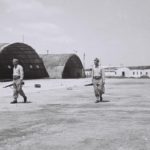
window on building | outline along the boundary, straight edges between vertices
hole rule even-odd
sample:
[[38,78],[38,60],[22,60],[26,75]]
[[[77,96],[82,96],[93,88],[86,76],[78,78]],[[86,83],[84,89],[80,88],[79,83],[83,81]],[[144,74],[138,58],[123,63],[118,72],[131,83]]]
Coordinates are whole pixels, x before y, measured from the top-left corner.
[[9,68],[7,69],[11,69],[11,66],[10,65],[6,66]]
[[142,72],[139,73],[142,75]]
[[29,68],[32,69],[34,67],[31,65],[29,65]]
[[133,72],[133,75],[135,75],[135,72]]
[[36,68],[39,69],[41,67],[38,65],[36,65]]
[[146,75],[148,75],[148,72],[146,72]]

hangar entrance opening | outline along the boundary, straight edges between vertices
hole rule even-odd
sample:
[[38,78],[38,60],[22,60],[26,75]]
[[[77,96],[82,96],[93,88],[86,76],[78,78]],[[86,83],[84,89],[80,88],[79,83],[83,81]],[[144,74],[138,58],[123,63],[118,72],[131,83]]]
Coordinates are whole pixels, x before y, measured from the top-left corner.
[[63,71],[62,78],[79,78],[83,77],[82,73],[83,75],[83,67],[81,62],[79,58],[74,55],[74,56],[71,57],[67,62]]

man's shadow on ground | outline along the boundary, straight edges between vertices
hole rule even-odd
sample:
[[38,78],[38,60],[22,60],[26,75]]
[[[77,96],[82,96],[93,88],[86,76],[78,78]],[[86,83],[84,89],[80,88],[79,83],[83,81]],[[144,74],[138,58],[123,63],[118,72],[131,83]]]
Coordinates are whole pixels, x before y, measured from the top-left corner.
[[104,100],[102,101],[99,102],[102,103],[111,102],[108,100]]
[[30,101],[25,102],[27,103],[23,102],[18,102],[15,104],[19,103],[17,104],[24,104],[33,103]]

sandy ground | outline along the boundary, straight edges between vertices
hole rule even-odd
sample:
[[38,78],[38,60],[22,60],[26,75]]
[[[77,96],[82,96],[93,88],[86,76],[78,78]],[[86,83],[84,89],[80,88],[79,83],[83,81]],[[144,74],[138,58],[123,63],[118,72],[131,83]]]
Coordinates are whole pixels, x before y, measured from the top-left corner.
[[[26,83],[24,89],[31,103],[26,103],[28,104],[21,103],[22,100],[20,96],[18,104],[10,104],[12,91],[12,88],[3,89],[2,87],[8,83],[0,83],[0,150],[150,150],[150,93],[149,95],[150,87],[150,80],[146,79],[106,79],[106,93],[104,96],[104,102],[96,104],[94,103],[95,99],[92,86],[84,86],[84,84],[89,83],[90,79],[80,79],[76,80],[31,80],[25,81]],[[40,83],[42,85],[39,89],[34,87],[35,83]]]

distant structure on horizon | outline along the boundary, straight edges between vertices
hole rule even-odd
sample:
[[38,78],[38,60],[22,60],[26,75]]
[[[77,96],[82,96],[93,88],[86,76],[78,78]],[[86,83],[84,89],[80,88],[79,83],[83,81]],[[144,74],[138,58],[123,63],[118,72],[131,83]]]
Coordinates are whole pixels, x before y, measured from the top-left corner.
[[106,77],[120,77],[135,78],[149,78],[150,76],[150,66],[131,66],[127,67],[111,67],[105,68],[105,71]]
[[[105,71],[105,76],[107,77],[114,78],[112,77],[121,78],[150,78],[150,66],[131,66],[127,67],[104,67]],[[91,69],[87,69],[86,68],[85,73],[87,77],[91,77],[91,73],[92,69],[90,68]]]
[[79,57],[75,54],[42,54],[40,56],[42,59],[44,63],[46,69],[49,75],[49,78],[58,79],[65,78],[81,78],[85,77],[85,74],[83,66],[81,61]]

